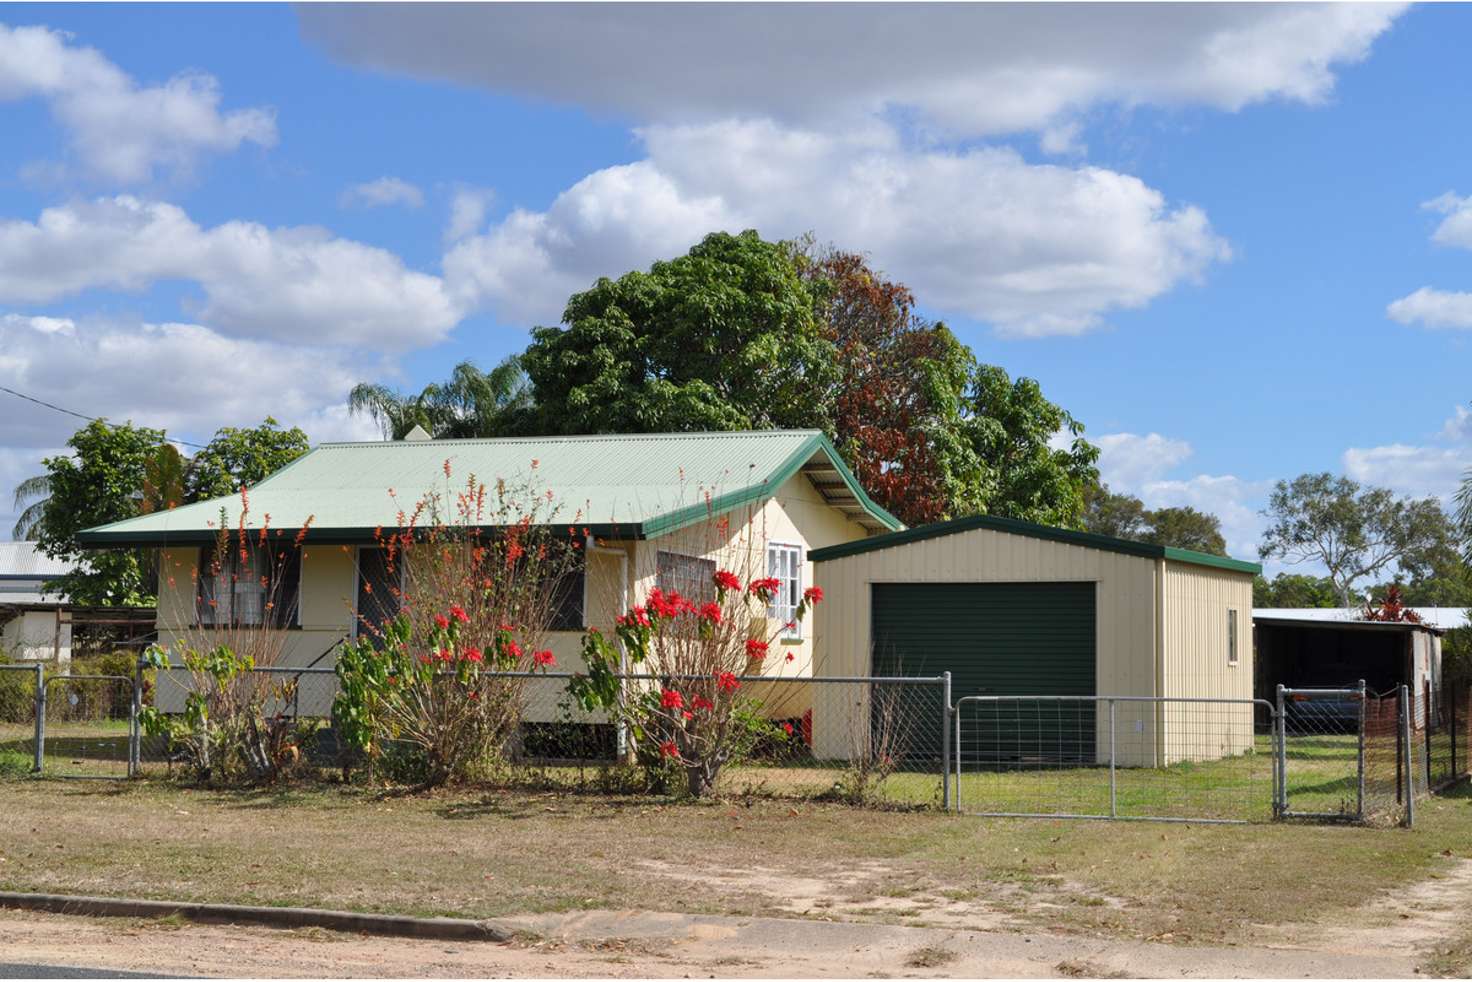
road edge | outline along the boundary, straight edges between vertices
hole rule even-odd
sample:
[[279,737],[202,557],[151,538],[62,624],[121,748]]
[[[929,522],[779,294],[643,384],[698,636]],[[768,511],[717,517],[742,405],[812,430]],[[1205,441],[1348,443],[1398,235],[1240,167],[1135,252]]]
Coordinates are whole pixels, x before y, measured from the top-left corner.
[[0,891],[0,907],[63,914],[103,917],[163,918],[177,916],[198,922],[248,924],[286,929],[313,927],[338,931],[424,939],[501,942],[512,941],[513,931],[492,921],[437,917],[426,918],[310,908],[222,904]]

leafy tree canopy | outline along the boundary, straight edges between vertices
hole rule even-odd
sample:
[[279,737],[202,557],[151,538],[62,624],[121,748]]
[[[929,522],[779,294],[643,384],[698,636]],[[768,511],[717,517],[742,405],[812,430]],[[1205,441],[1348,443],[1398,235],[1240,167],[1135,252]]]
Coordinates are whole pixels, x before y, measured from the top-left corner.
[[1354,586],[1368,577],[1423,562],[1434,551],[1447,519],[1435,499],[1414,500],[1398,498],[1388,489],[1363,486],[1346,477],[1320,472],[1277,483],[1262,514],[1270,520],[1259,550],[1263,558],[1280,557],[1290,563],[1314,562],[1325,568],[1343,607],[1358,607],[1360,598],[1354,595]]
[[1260,575],[1255,577],[1253,591],[1253,607],[1288,608],[1332,608],[1339,604],[1339,595],[1330,579],[1308,575],[1280,572],[1271,581]]
[[54,558],[83,564],[56,584],[76,603],[110,605],[149,602],[153,587],[148,559],[137,550],[83,551],[76,543],[76,534],[84,529],[133,517],[139,513],[147,467],[165,438],[162,431],[128,425],[114,426],[98,419],[78,430],[67,442],[73,453],[44,459],[45,479],[49,493],[35,531],[40,550]]
[[1220,520],[1215,516],[1188,506],[1172,507],[1148,510],[1137,496],[1111,492],[1107,485],[1097,484],[1086,490],[1083,525],[1086,531],[1159,545],[1193,550],[1218,555],[1226,555],[1226,544],[1221,531]]
[[[225,427],[218,430],[207,446],[196,454],[187,469],[185,487],[187,500],[192,501],[231,495],[238,492],[242,485],[253,486],[311,449],[307,435],[299,427],[283,430],[275,419],[268,416],[259,426],[252,428]],[[172,466],[161,461],[154,469]],[[160,480],[168,481],[169,477],[159,474]]]

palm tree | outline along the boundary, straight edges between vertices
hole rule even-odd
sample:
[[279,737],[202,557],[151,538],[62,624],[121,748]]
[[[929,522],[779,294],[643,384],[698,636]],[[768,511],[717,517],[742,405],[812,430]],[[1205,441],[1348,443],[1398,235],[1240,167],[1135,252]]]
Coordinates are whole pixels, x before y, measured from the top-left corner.
[[49,476],[44,474],[31,477],[19,483],[14,492],[14,507],[21,510],[11,534],[14,540],[30,540],[36,535],[50,496],[50,487]]
[[144,463],[144,478],[139,501],[139,511],[144,514],[165,510],[184,503],[186,482],[191,462],[173,444],[163,443]]
[[1472,467],[1463,472],[1461,485],[1455,496],[1456,508],[1455,523],[1462,542],[1464,559],[1468,565],[1472,565]]
[[510,413],[531,406],[531,387],[517,355],[507,358],[487,373],[468,361],[457,364],[446,382],[428,384],[418,395],[408,395],[379,384],[363,383],[354,386],[349,395],[349,412],[366,414],[377,423],[386,438],[401,439],[417,425],[436,438],[489,437],[504,434]]

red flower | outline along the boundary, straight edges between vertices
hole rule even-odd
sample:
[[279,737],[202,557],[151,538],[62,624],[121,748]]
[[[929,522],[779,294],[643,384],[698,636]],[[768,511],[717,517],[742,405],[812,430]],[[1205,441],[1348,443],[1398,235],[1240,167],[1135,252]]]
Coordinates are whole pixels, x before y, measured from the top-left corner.
[[471,620],[464,609],[459,604],[452,604],[449,609],[449,615],[456,620],[462,623],[467,623]]
[[787,736],[792,736],[794,729],[790,722],[783,722],[781,725]]
[[660,753],[662,757],[674,759],[680,759],[680,754],[678,748],[673,740],[663,742],[660,746]]
[[518,643],[513,640],[509,640],[506,645],[507,654],[513,658],[518,659],[522,656],[523,652]]
[[689,711],[683,711],[682,716],[684,720],[688,721],[693,719],[693,713]]
[[768,653],[768,643],[758,639],[748,639],[745,643],[747,657],[750,659],[761,660],[765,658]]
[[447,629],[449,625],[449,620],[443,615],[437,613],[434,617],[434,622],[437,627],[441,629]]
[[447,662],[451,661],[453,656],[451,651],[447,648],[440,650],[437,654],[438,658],[443,662]]
[[795,653],[791,652],[788,652],[785,659],[787,662],[791,662],[795,660]]
[[722,611],[719,604],[712,602],[707,602],[700,607],[699,616],[713,624],[721,623]]
[[740,686],[740,682],[733,673],[727,672],[720,672],[715,674],[715,679],[720,689],[726,692],[733,692]]
[[546,667],[552,667],[555,663],[555,658],[553,654],[550,650],[541,650],[533,653],[533,660],[536,665]]
[[749,594],[759,596],[763,601],[768,601],[779,591],[781,584],[777,578],[769,577],[754,580],[750,582],[747,589]]
[[462,656],[464,660],[478,663],[483,661],[483,655],[480,649],[475,647],[468,647],[463,651]]
[[736,575],[726,570],[717,570],[713,577],[715,585],[721,590],[726,590],[741,591],[741,586],[740,581]]
[[692,700],[691,706],[696,710],[703,710],[708,711],[714,708],[713,704],[709,700],[702,696],[696,695]]
[[804,600],[811,604],[820,603],[823,599],[823,592],[821,587],[815,586],[807,588],[804,592]]
[[420,655],[419,660],[420,664],[425,665],[429,665],[431,662],[431,658],[426,655]]
[[661,693],[660,703],[662,708],[669,709],[678,709],[683,707],[684,703],[682,695],[676,690],[664,689]]

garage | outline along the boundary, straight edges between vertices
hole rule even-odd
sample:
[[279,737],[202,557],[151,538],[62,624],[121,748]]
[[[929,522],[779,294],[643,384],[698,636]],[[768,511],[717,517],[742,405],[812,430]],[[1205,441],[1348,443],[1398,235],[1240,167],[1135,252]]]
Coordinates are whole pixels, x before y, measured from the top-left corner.
[[[1106,696],[1251,699],[1252,693],[1251,586],[1258,564],[990,516],[976,516],[890,533],[809,552],[814,579],[830,600],[815,611],[815,675],[952,675],[952,701],[968,696]],[[1204,756],[1246,750],[1235,726],[1231,737],[1201,733],[1201,715],[1167,703],[1127,703],[1116,707],[1131,745],[1118,753],[1148,764]],[[1076,733],[1063,753],[1090,760],[1108,735],[1107,720],[1096,720],[1097,702],[1047,703]],[[1025,726],[983,718],[973,740],[993,740],[988,752],[1013,739],[1019,757],[1027,757]],[[972,703],[972,712],[1037,713],[1044,704],[1011,700],[991,708]],[[822,751],[825,729],[841,734],[853,721],[814,717],[814,748]]]

